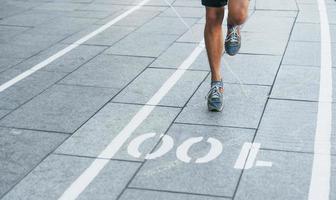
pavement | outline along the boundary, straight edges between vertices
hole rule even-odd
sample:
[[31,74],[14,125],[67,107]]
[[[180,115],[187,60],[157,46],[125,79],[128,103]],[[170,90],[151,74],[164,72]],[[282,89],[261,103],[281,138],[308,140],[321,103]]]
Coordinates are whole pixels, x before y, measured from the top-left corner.
[[242,47],[240,53],[233,57],[223,55],[222,71],[225,89],[225,104],[223,113],[211,113],[207,111],[205,97],[209,89],[210,73],[203,41],[204,9],[198,0],[2,0],[0,6],[0,198],[6,200],[27,199],[107,199],[130,200],[217,200],[224,199],[245,200],[297,200],[304,199],[315,200],[336,199],[336,118],[332,118],[336,113],[333,77],[336,64],[336,2],[332,0],[250,0],[249,17],[242,30]]

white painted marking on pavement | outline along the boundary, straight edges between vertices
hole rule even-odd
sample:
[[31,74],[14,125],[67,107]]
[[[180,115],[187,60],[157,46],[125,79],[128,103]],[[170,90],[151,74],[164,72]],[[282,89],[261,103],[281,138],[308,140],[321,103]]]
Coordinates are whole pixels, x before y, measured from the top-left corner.
[[126,17],[130,14],[139,9],[150,0],[144,0],[138,4],[112,20],[105,24],[100,27],[94,31],[76,41],[45,60],[39,63],[31,68],[27,70],[10,80],[0,85],[0,92],[2,92],[15,84],[20,81],[31,75],[37,71],[45,67],[49,64],[76,48],[90,39],[104,31],[119,21]]
[[259,167],[272,167],[273,163],[268,161],[263,161],[260,160],[256,161],[256,166]]
[[260,148],[260,143],[253,143],[245,142],[239,155],[234,166],[235,169],[248,169],[252,168],[257,155]]
[[78,177],[62,195],[59,199],[64,200],[69,200],[76,199],[94,179],[100,172],[104,168],[107,163],[108,165],[108,160],[103,160],[98,158],[111,159],[118,151],[128,139],[139,125],[148,117],[155,107],[183,75],[204,49],[204,40],[202,40],[189,56],[177,69],[167,80],[161,87],[152,97],[146,104],[149,104],[142,107],[131,120],[123,129],[110,143],[100,154],[84,172]]
[[320,17],[321,41],[321,55],[320,78],[319,100],[318,105],[318,110],[314,146],[314,156],[310,186],[308,200],[328,200],[330,191],[330,182],[331,160],[330,152],[331,146],[330,139],[331,135],[332,115],[332,71],[331,44],[329,24],[326,5],[324,0],[317,0]]

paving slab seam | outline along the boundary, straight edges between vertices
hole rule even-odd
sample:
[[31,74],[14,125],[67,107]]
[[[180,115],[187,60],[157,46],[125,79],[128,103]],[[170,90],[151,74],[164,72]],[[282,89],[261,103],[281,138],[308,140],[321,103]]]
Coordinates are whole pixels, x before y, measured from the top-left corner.
[[[261,147],[260,150],[267,151],[283,152],[292,153],[296,153],[305,154],[314,155],[314,152],[310,151],[303,151],[287,150],[280,149],[270,148],[265,148]],[[334,155],[336,155],[335,153]]]
[[[27,28],[34,28],[34,26],[28,26],[18,25],[4,24],[0,24],[0,26],[14,27]],[[0,20],[2,20],[1,18]]]
[[3,128],[15,129],[22,130],[34,131],[39,132],[46,132],[58,134],[69,135],[71,135],[71,133],[66,132],[62,132],[50,130],[36,129],[23,128],[21,127],[7,126],[1,125],[0,127]]
[[132,160],[121,159],[111,158],[112,159],[104,158],[96,157],[92,156],[78,155],[73,154],[59,153],[55,152],[51,154],[53,155],[58,155],[72,157],[84,158],[95,159],[103,160],[118,161],[126,162],[135,163],[141,163],[144,161]]
[[289,101],[304,102],[309,102],[316,103],[319,101],[317,100],[312,100],[298,99],[283,98],[273,97],[269,97],[269,99],[281,101]]
[[123,54],[109,53],[105,53],[108,55],[120,56],[127,57],[132,57],[145,58],[156,59],[158,57],[160,56],[155,57],[151,56],[147,56],[135,55],[129,55]]
[[215,127],[228,128],[243,129],[252,130],[256,130],[256,128],[250,127],[246,127],[232,126],[218,125],[206,124],[198,123],[194,123],[178,122],[174,122],[174,124],[190,125],[198,125],[202,126]]
[[134,187],[130,187],[127,189],[132,189],[148,191],[166,192],[169,193],[180,194],[195,195],[199,196],[208,197],[223,198],[232,199],[232,197],[228,196],[215,195],[207,194],[198,193],[184,192],[175,191],[165,190],[152,189],[144,188]]
[[[271,93],[274,86],[275,81],[278,74],[281,66],[284,59],[285,53],[287,50],[292,33],[296,22],[298,17],[299,12],[297,12],[296,16],[292,25],[291,30],[288,37],[286,46],[284,51],[278,68],[275,76],[271,87],[269,92],[268,96],[270,96]],[[255,141],[256,137],[258,131],[263,117],[268,103],[269,101],[269,97],[266,100],[261,116],[259,120],[259,122],[251,143],[252,143]],[[240,182],[245,170],[243,169],[238,180],[238,182],[234,192],[233,199],[235,199],[240,183]],[[251,149],[250,149],[247,157],[246,157],[244,165],[246,165],[246,163],[251,151]]]

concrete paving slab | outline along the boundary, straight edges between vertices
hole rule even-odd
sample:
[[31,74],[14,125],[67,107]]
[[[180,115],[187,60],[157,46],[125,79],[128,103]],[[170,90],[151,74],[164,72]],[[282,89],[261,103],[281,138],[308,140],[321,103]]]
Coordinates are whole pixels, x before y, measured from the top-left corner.
[[[176,70],[168,69],[160,69],[148,68],[138,77],[120,93],[112,100],[118,102],[133,103],[142,104],[146,104],[150,99],[160,88],[164,83]],[[175,85],[165,97],[160,101],[159,105],[184,107],[184,106],[200,84],[204,79],[207,76],[208,72],[194,71],[187,71],[183,76]]]
[[89,62],[84,65],[61,81],[61,83],[76,85],[80,85],[100,87],[109,87],[118,90],[122,89],[125,86],[131,81],[154,60],[151,58],[136,57],[126,56],[119,56],[102,54],[98,56]]
[[[49,64],[44,68],[40,71],[60,72],[69,73],[75,70],[106,49],[106,47],[82,45],[81,45]],[[32,67],[41,62],[65,48],[67,47],[67,45],[61,44],[57,44],[47,49],[17,65],[13,69],[21,70],[21,71],[30,69]]]
[[278,200],[291,199],[303,200],[308,198],[311,171],[313,156],[310,154],[285,152],[269,151],[259,151],[258,158],[259,159],[270,161],[274,164],[272,167],[257,167],[244,171],[235,199],[239,200],[243,200],[247,199],[251,200],[270,199]]
[[[139,27],[146,23],[161,13],[161,11],[153,10],[143,10],[141,9],[134,12],[130,15],[129,15],[122,20],[116,23],[115,25],[120,26],[134,26]],[[111,18],[107,18],[103,20],[96,23],[103,23],[110,19]]]
[[[178,18],[172,17],[155,17],[150,21],[145,24],[135,31],[138,32],[152,34],[173,34],[180,35],[187,31],[188,27]],[[194,18],[193,18],[189,18],[184,20],[188,25],[188,26],[192,26],[194,24],[199,20]]]
[[[180,13],[181,17],[190,18],[199,18],[199,19],[205,15],[205,9],[202,7],[182,7],[174,6],[175,10],[179,13]],[[162,16],[177,17],[173,9],[169,8],[161,14],[159,15]]]
[[[127,26],[111,26],[111,27],[84,43],[85,44],[92,45],[111,46],[115,43],[129,34],[135,30],[135,27]],[[68,44],[70,44],[76,41],[80,38],[100,28],[102,26],[100,25],[92,25],[85,29],[76,33],[62,41],[61,43]]]
[[[264,36],[271,35],[274,37],[280,36],[285,37],[283,36],[288,36],[290,32],[295,21],[295,18],[291,17],[280,17],[274,14],[274,11],[258,11],[258,10],[249,18],[248,23],[244,24],[243,30],[249,32],[259,33],[263,33]],[[291,11],[286,15],[292,15],[292,11]],[[269,16],[273,14],[275,16]],[[264,16],[267,15],[267,17]]]
[[267,0],[258,0],[256,3],[256,9],[265,10],[294,10],[294,11],[298,10],[298,8],[295,0],[271,0],[273,1]]
[[19,63],[23,61],[23,59],[9,58],[0,58],[0,73],[6,70]]
[[0,118],[2,118],[10,112],[11,112],[11,110],[1,109],[0,110]]
[[22,128],[54,131],[61,132],[72,133],[87,120],[113,96],[118,91],[108,88],[79,87],[73,86],[59,85],[55,85],[32,100],[19,108],[1,120],[0,124],[4,126]]
[[320,84],[320,67],[295,66],[289,65],[282,65],[277,76],[271,95],[271,97],[276,98],[288,99],[303,100],[318,101],[319,90]]
[[317,103],[313,102],[291,101],[270,99],[269,100],[256,137],[256,142],[261,143],[263,148],[277,149],[280,150],[292,151],[313,152],[316,125],[317,107]]
[[4,91],[0,92],[0,108],[7,109],[16,109],[21,105],[28,101],[61,79],[66,75],[65,73],[55,72],[48,72],[38,71],[25,79],[21,81]]
[[335,199],[336,197],[336,189],[335,191],[336,184],[336,164],[335,166],[336,160],[336,156],[331,156],[331,181],[330,190],[331,188],[330,195],[330,199]]
[[[283,64],[290,65],[299,65],[316,66],[320,66],[320,46],[321,46],[319,42],[298,42],[290,41],[283,60]],[[336,52],[336,45],[331,45],[332,47],[332,52]],[[332,56],[332,63],[336,63],[336,56]]]
[[[245,84],[253,84],[268,85],[272,85],[277,71],[279,67],[281,60],[281,56],[257,55],[239,54],[233,57],[226,54],[223,57],[222,65],[222,69],[223,81],[233,83],[240,83],[240,81]],[[237,76],[239,79],[238,81]]]
[[267,34],[259,32],[242,32],[241,34],[242,40],[242,44],[241,48],[239,52],[241,53],[254,54],[260,54],[277,55],[281,55],[284,53],[288,40],[289,39],[287,34],[283,34],[279,35],[275,38],[273,34]]
[[177,41],[180,42],[194,43],[198,43],[203,40],[204,34],[204,24],[200,23],[198,23],[191,26],[191,29],[182,35]]
[[[3,198],[4,200],[15,199],[34,199],[38,200],[47,199],[55,199],[59,198],[69,185],[90,165],[93,159],[88,158],[67,156],[51,155],[45,160]],[[88,187],[77,199],[115,199],[120,194],[127,183],[139,166],[139,164],[132,162],[110,161],[104,169]],[[31,187],[33,185],[36,187]]]
[[27,26],[36,26],[51,20],[54,16],[49,14],[49,15],[44,13],[40,13],[28,11],[16,15],[10,16],[5,18],[0,21],[0,24],[5,25]]
[[178,199],[189,200],[225,200],[230,198],[211,197],[203,196],[188,194],[175,193],[167,192],[151,191],[147,190],[131,189],[127,189],[120,198],[120,200],[149,200],[147,199],[156,200],[174,200]]
[[[291,40],[296,41],[316,42],[320,42],[321,41],[320,28],[320,24],[308,23],[296,23],[293,30],[291,37]],[[336,25],[330,25],[331,42],[336,42]]]
[[118,42],[113,46],[106,51],[107,54],[129,55],[138,56],[158,57],[161,53],[165,50],[176,40],[178,36],[176,35],[149,34],[147,33],[138,33],[134,32]]
[[[58,153],[83,156],[97,157],[116,136],[130,121],[135,114],[140,110],[141,106],[136,105],[109,103],[74,134],[63,144],[55,151]],[[180,110],[176,108],[157,107],[149,116],[133,133],[123,146],[113,158],[118,159],[134,161],[143,161],[146,154],[151,152],[160,139],[160,134],[164,134]],[[158,133],[155,137],[148,140],[141,145],[139,150],[143,154],[138,158],[129,155],[127,149],[130,142],[138,136],[148,133],[152,133],[153,132]]]
[[0,43],[0,57],[3,58],[8,58],[25,59],[37,54],[49,46],[52,46],[49,44],[44,43],[42,44],[16,44],[4,43]]
[[[198,194],[213,195],[227,197],[233,196],[241,171],[233,168],[241,147],[246,142],[251,141],[254,133],[254,130],[224,128],[193,125],[180,125],[176,124],[171,127],[167,134],[175,140],[175,146],[172,151],[161,157],[154,160],[148,160],[143,166],[129,185],[136,188],[146,188],[150,189]],[[212,137],[220,141],[223,145],[223,152],[215,159],[207,163],[198,164],[194,162],[196,158],[204,156],[209,150],[208,144],[204,141],[194,146],[189,150],[189,154],[192,158],[191,163],[186,163],[179,160],[176,156],[176,151],[177,147],[191,137],[205,137],[205,139]]]
[[0,25],[0,43],[3,43],[7,42],[13,37],[21,33],[30,29],[30,27],[22,27],[12,26]]
[[4,195],[11,188],[19,181],[46,156],[58,146],[63,140],[67,138],[67,135],[63,134],[44,132],[39,132],[35,131],[4,128],[0,127],[0,141],[1,149],[0,158],[1,162],[0,169],[0,196]]
[[269,90],[269,86],[260,86],[232,84],[224,84],[224,110],[220,113],[209,112],[207,109],[206,100],[205,96],[206,96],[210,88],[210,80],[204,82],[176,120],[177,122],[199,124],[227,126],[241,127],[256,128],[260,119]]

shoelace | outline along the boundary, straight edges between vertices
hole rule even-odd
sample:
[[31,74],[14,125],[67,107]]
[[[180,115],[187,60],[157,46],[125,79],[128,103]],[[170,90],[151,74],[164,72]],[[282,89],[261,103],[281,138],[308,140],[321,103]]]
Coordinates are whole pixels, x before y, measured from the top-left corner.
[[211,98],[220,98],[221,93],[220,92],[220,87],[216,85],[215,85],[213,86],[212,86],[208,94],[208,96],[211,95]]
[[240,26],[233,26],[230,30],[230,32],[227,37],[226,40],[226,41],[235,42],[239,42],[239,36],[238,27]]

